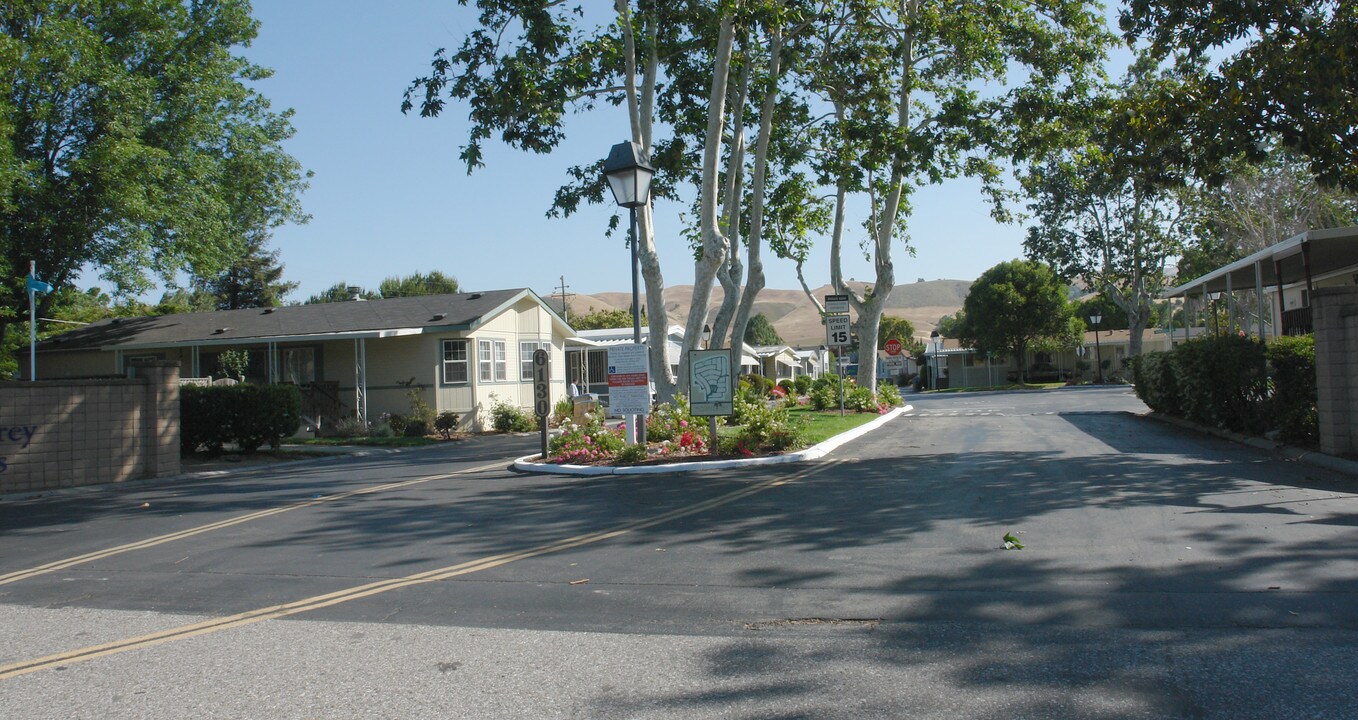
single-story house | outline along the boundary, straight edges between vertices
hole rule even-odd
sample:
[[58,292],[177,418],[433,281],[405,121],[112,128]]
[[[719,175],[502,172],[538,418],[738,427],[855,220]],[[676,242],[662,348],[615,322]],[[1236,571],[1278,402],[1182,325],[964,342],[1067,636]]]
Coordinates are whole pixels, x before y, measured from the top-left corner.
[[[609,391],[607,373],[608,365],[607,358],[609,346],[634,343],[634,331],[632,327],[583,330],[578,331],[566,341],[565,352],[566,381],[576,383],[581,392],[595,395],[601,404],[607,408]],[[666,358],[672,372],[677,378],[685,328],[679,325],[671,325],[667,328],[666,347]],[[761,362],[749,345],[742,345],[741,374],[759,373]],[[643,325],[641,329],[641,344],[649,344],[649,329]],[[681,378],[679,387],[684,388],[686,384]]]
[[817,378],[829,369],[829,353],[824,345],[817,348],[799,348],[794,351],[800,366],[799,374]]
[[793,347],[783,345],[753,346],[754,355],[759,359],[758,374],[775,382],[785,379],[794,379],[801,369],[801,361]]
[[[531,354],[538,348],[548,349],[552,368],[565,368],[565,344],[576,333],[530,288],[492,291],[129,318],[108,319],[44,340],[37,348],[38,379],[124,375],[130,361],[150,358],[180,362],[181,374],[187,381],[219,374],[221,354],[231,350],[248,352],[247,381],[266,383],[292,383],[303,389],[304,413],[313,426],[349,416],[367,423],[384,413],[409,414],[412,390],[435,412],[452,411],[462,415],[462,427],[478,430],[488,426],[488,410],[498,400],[528,409],[533,407]],[[566,395],[566,372],[552,371],[552,400]],[[26,351],[20,355],[23,377],[30,377]]]

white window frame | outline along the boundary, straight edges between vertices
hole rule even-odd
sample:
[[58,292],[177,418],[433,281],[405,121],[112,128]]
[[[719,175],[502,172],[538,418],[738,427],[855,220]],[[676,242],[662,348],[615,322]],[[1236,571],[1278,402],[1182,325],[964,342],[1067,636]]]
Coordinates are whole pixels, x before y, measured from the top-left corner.
[[[441,378],[444,385],[457,385],[469,383],[470,379],[468,341],[464,339],[446,339],[441,342]],[[462,359],[449,359],[449,349],[455,346],[460,346],[462,351]],[[460,365],[462,369],[462,379],[450,379],[450,369]]]
[[507,358],[506,341],[502,339],[478,339],[477,344],[478,372],[478,381],[483,383],[500,382],[507,382]]
[[520,381],[529,382],[534,381],[533,355],[537,349],[544,349],[551,353],[551,343],[547,341],[519,341],[521,373]]

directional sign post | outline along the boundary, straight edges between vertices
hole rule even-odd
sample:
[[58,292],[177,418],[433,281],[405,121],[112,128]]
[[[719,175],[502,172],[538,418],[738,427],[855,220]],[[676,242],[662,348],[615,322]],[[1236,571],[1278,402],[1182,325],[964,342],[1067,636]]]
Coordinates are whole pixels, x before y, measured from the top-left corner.
[[534,411],[539,420],[542,456],[543,460],[547,460],[548,450],[548,417],[551,411],[550,392],[550,357],[547,350],[539,348],[533,352],[532,362],[534,381]]

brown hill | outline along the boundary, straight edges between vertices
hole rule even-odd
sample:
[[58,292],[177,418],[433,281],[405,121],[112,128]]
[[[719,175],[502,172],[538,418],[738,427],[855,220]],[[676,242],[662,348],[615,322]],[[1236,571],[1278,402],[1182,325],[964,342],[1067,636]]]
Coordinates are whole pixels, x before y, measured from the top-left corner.
[[[936,280],[900,285],[894,288],[885,315],[908,319],[915,325],[917,337],[927,338],[939,318],[960,310],[971,281]],[[766,289],[757,296],[754,312],[765,314],[787,344],[802,346],[814,346],[824,343],[824,330],[815,306],[801,290]],[[631,307],[631,292],[605,292],[593,294],[576,294],[570,300],[570,315],[586,314],[592,310],[627,309]],[[670,324],[686,324],[693,288],[689,285],[678,285],[665,288],[665,309]],[[714,317],[723,295],[721,288],[715,287],[709,308],[709,318]],[[833,292],[827,284],[814,290],[815,296],[823,302],[824,296]],[[555,307],[560,307],[560,300],[549,295],[542,296]],[[863,283],[853,283],[856,292],[862,292]]]

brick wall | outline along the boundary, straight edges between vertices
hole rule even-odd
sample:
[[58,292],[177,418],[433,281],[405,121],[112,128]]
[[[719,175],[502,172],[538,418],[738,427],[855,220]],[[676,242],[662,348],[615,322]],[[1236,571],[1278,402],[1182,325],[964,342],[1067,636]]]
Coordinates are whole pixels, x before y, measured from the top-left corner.
[[132,368],[127,379],[64,380],[0,383],[0,493],[33,491],[179,474],[180,470],[179,449],[179,372],[177,363],[158,362]]
[[1350,287],[1316,288],[1311,296],[1314,335],[1315,339],[1320,442],[1322,452],[1334,455],[1358,454],[1358,288]]

